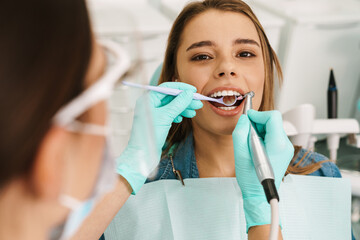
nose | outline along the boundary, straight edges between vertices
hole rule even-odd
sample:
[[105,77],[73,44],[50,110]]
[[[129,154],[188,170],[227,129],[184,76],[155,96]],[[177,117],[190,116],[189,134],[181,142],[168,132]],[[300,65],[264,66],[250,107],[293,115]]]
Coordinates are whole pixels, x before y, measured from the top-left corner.
[[216,78],[221,78],[221,79],[225,78],[229,78],[236,77],[237,75],[237,71],[235,68],[235,64],[232,59],[221,59],[215,71]]
[[236,73],[231,71],[232,72],[226,73],[228,72],[221,72],[217,75],[220,77],[226,76],[227,75],[232,76],[236,76]]

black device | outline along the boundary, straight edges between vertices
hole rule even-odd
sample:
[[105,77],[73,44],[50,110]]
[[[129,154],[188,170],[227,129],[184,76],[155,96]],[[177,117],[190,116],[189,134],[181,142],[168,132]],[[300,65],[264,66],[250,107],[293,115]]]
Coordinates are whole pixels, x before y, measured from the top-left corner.
[[328,88],[327,93],[327,100],[328,114],[328,118],[337,118],[337,89],[336,85],[335,80],[333,69],[330,70],[330,75]]

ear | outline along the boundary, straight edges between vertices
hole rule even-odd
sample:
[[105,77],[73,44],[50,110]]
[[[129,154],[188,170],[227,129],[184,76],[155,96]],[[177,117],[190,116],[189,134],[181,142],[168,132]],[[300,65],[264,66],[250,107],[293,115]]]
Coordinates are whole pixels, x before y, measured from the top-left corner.
[[69,139],[69,134],[62,128],[56,126],[52,126],[46,134],[41,143],[38,149],[38,152],[36,156],[31,174],[31,183],[35,195],[46,200],[49,199],[53,199],[57,198],[60,192],[62,184],[63,172],[64,167],[64,163],[63,159],[66,151],[64,151]]

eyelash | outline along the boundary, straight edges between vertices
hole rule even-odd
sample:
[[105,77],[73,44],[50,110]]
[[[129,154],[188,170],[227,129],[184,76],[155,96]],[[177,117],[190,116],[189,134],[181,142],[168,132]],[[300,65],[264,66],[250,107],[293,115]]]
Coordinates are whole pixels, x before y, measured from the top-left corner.
[[[191,61],[204,61],[212,59],[214,59],[208,55],[204,54],[200,54],[198,55],[197,55],[191,58]],[[251,58],[256,56],[256,55],[248,51],[244,51],[239,53],[235,56],[238,56],[242,58]],[[244,54],[246,54],[246,56],[241,56]]]
[[[211,57],[205,54],[201,54],[197,55],[191,58],[192,61],[204,61],[212,59]],[[206,57],[206,59],[201,59],[202,57]]]
[[[257,56],[256,55],[248,51],[245,51],[238,53],[237,57],[238,56],[240,55],[240,57],[245,58],[249,58]],[[242,54],[246,54],[248,56],[241,56]]]

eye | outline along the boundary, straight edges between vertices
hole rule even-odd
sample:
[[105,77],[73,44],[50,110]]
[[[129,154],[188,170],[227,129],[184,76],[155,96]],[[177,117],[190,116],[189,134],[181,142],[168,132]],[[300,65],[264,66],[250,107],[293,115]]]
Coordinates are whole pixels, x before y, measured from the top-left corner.
[[200,54],[202,55],[197,55],[191,58],[192,61],[201,61],[213,59],[209,56],[204,54]]
[[244,51],[245,52],[241,52],[237,55],[240,57],[245,58],[253,57],[256,55],[250,52]]

